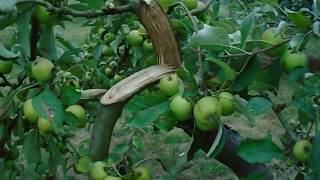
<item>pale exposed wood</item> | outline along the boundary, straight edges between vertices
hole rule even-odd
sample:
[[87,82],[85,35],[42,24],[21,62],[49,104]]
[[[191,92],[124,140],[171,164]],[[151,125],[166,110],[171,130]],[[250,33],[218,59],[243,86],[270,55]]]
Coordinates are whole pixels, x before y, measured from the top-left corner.
[[89,100],[99,98],[108,91],[105,89],[89,89],[87,90],[82,90],[81,93],[81,100]]
[[123,101],[132,96],[139,91],[149,84],[158,80],[162,77],[166,75],[175,71],[175,69],[166,65],[156,65],[149,67],[131,75],[118,83],[111,88],[107,92],[101,99],[101,104],[106,105],[115,103]]

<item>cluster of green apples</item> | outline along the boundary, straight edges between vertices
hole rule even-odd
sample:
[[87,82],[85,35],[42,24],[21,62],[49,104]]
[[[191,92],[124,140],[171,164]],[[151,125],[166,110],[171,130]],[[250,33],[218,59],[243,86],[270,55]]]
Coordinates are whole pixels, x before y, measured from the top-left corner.
[[[308,63],[308,59],[306,55],[302,52],[299,51],[287,50],[287,43],[266,52],[269,56],[274,57],[282,56],[281,57],[281,62],[283,70],[288,73],[295,69],[295,68],[302,67],[307,67]],[[266,41],[261,43],[260,44],[261,48],[270,48],[271,46],[279,44],[284,42],[286,40],[280,35],[282,34],[275,34],[276,30],[276,28],[270,28],[263,32],[261,36],[261,40]]]
[[205,131],[209,131],[214,129],[218,127],[220,123],[220,116],[228,116],[232,114],[235,110],[235,97],[231,93],[227,92],[222,92],[215,96],[206,96],[201,98],[196,102],[194,106],[192,100],[188,98],[183,97],[179,94],[180,90],[181,83],[183,83],[176,74],[171,74],[160,79],[159,86],[160,90],[163,94],[167,96],[172,97],[170,104],[170,109],[179,121],[186,121],[192,118],[192,111],[196,126],[200,130]]
[[[92,162],[91,158],[87,156],[82,156],[75,165],[74,167],[76,172],[81,173],[89,173],[91,178],[94,180],[119,180],[123,179],[122,177],[109,175],[107,171],[108,167],[108,165],[103,161],[98,161]],[[143,166],[133,168],[132,172],[128,173],[129,174],[122,176],[129,180],[149,180],[151,179],[149,170]]]
[[[31,66],[31,70],[32,76],[39,84],[43,84],[47,82],[52,79],[53,75],[54,64],[49,60],[45,58],[41,57],[37,57],[33,62]],[[40,117],[36,111],[35,110],[32,103],[32,98],[27,100],[26,100],[23,105],[23,111],[25,119],[32,123],[37,123],[38,125],[39,130],[44,133],[49,133],[53,131],[53,123],[51,120]],[[79,105],[72,105],[68,107],[67,106],[66,111],[73,113],[79,120],[79,126],[83,127],[85,124],[85,119],[86,115],[85,111],[83,107]]]
[[[39,116],[39,115],[35,110],[32,103],[32,98],[24,102],[23,107],[24,118],[27,120],[31,123],[37,123],[40,132],[45,133],[51,133],[54,129],[54,128],[52,120],[47,119]],[[75,104],[75,105],[68,106],[65,110],[66,111],[71,113],[76,116],[79,121],[79,127],[83,127],[85,126],[86,112],[84,108],[80,105]]]

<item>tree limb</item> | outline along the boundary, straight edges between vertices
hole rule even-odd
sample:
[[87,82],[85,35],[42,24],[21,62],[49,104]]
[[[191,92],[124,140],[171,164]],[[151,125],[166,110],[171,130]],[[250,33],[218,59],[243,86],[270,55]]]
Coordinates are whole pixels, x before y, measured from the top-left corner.
[[132,12],[133,10],[133,3],[125,4],[127,5],[113,7],[111,6],[106,6],[99,10],[80,11],[69,8],[64,6],[60,7],[56,7],[54,6],[50,3],[46,1],[40,0],[18,0],[16,4],[28,3],[32,3],[44,6],[50,12],[57,15],[69,15],[75,17],[80,17],[93,18],[103,16],[128,12]]

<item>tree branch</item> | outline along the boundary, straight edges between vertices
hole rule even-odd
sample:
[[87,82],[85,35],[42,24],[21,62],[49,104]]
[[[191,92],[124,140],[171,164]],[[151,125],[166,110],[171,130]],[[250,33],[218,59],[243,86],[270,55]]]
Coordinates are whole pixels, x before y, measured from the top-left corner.
[[208,3],[207,1],[203,7],[199,7],[190,11],[191,14],[197,14],[203,12],[209,8],[210,6],[214,1],[215,0],[209,0]]
[[249,53],[245,53],[233,54],[220,56],[220,58],[231,58],[243,56],[251,56],[266,52],[278,47],[283,45],[289,42],[291,40],[289,39],[287,40],[286,40],[280,43],[267,48],[261,49],[259,49],[248,54]]
[[32,3],[44,6],[48,11],[57,15],[69,15],[75,17],[80,17],[93,18],[108,15],[123,13],[128,12],[132,12],[133,10],[133,3],[131,3],[121,6],[114,7],[112,6],[106,6],[104,7],[100,10],[80,11],[69,8],[64,6],[60,7],[56,7],[54,6],[50,3],[46,1],[40,0],[18,0],[16,4],[28,3]]

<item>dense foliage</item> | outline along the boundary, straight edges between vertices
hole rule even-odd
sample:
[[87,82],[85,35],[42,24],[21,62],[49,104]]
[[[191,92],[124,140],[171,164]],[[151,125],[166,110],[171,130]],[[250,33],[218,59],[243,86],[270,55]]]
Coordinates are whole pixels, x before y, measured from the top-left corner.
[[[84,98],[89,89],[109,89],[122,80],[136,72],[159,63],[162,57],[156,53],[154,45],[156,41],[166,41],[166,35],[157,39],[151,39],[146,28],[137,15],[139,4],[151,1],[57,0],[0,0],[0,30],[11,29],[11,37],[1,38],[0,54],[0,179],[41,179],[59,177],[65,179],[72,178],[72,173],[89,174],[94,179],[129,179],[146,180],[153,176],[148,167],[140,166],[141,162],[148,160],[148,157],[133,157],[129,154],[144,147],[140,137],[142,131],[149,133],[168,132],[178,125],[192,123],[193,133],[209,133],[217,130],[217,135],[206,157],[218,156],[225,144],[224,117],[239,113],[246,117],[248,122],[254,126],[257,117],[272,110],[285,130],[281,137],[281,142],[275,143],[270,136],[253,139],[245,139],[237,149],[237,155],[251,164],[259,163],[269,164],[276,159],[296,171],[291,175],[316,180],[320,175],[320,169],[318,164],[320,149],[320,71],[320,5],[318,1],[290,1],[264,0],[254,1],[226,0],[202,2],[195,0],[161,0],[157,2],[166,13],[179,46],[182,64],[174,73],[161,78],[159,83],[150,85],[135,95],[125,104],[121,118],[121,128],[130,139],[129,144],[120,144],[109,153],[108,159],[94,162],[89,155],[91,138],[89,134],[84,138],[78,139],[81,132],[91,132],[92,125],[99,116],[100,100]],[[77,46],[56,32],[57,27],[64,28],[69,21],[78,22],[90,28],[90,32],[83,45]],[[262,178],[267,176],[253,172],[252,179]],[[294,117],[290,119],[283,114],[290,110]],[[287,98],[283,100],[280,94],[287,94]],[[287,86],[286,93],[281,86]]]

